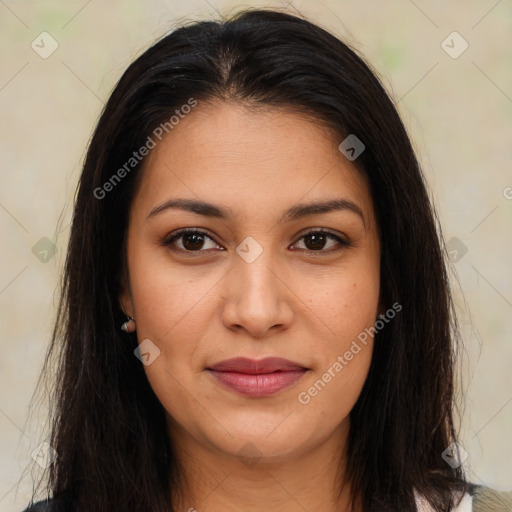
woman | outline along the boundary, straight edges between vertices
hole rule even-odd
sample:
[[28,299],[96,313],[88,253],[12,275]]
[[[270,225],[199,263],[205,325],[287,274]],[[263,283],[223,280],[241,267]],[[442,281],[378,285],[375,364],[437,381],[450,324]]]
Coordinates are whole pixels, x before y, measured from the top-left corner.
[[50,501],[36,504],[31,511],[251,511],[479,511],[485,499],[496,500],[504,510],[510,510],[510,495],[467,483],[453,418],[457,331],[444,261],[444,247],[414,152],[396,109],[368,65],[345,44],[312,23],[280,12],[254,10],[241,13],[226,22],[201,22],[178,29],[155,44],[129,67],[110,96],[90,144],[78,189],[58,320],[48,358],[58,360],[57,397],[50,443],[57,456],[49,470]]

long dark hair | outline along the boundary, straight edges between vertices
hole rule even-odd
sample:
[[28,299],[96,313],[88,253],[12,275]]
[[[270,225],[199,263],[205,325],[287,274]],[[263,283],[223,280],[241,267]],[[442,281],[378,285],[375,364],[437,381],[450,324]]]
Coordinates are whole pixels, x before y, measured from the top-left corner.
[[[50,361],[56,362],[50,443],[59,456],[49,469],[48,490],[57,499],[55,511],[96,512],[162,512],[172,510],[172,498],[182,486],[180,466],[168,439],[163,408],[152,391],[139,360],[132,354],[138,342],[118,329],[125,320],[118,299],[128,213],[144,163],[127,167],[133,152],[146,144],[150,135],[184,105],[215,100],[238,102],[251,107],[277,107],[303,113],[335,130],[341,141],[352,133],[367,147],[354,164],[369,179],[381,240],[381,299],[385,309],[398,302],[404,310],[376,335],[370,371],[361,394],[350,415],[351,420],[346,477],[354,492],[354,501],[366,510],[415,511],[413,490],[425,496],[437,512],[453,510],[453,491],[467,489],[462,469],[450,467],[441,454],[457,438],[454,423],[454,365],[457,352],[457,330],[445,263],[445,248],[419,165],[400,117],[376,75],[355,50],[321,28],[301,18],[275,11],[250,9],[221,22],[206,21],[185,25],[162,38],[130,65],[114,89],[102,113],[89,146],[78,188],[57,321],[42,373],[50,373]],[[112,178],[123,167],[122,180]]]

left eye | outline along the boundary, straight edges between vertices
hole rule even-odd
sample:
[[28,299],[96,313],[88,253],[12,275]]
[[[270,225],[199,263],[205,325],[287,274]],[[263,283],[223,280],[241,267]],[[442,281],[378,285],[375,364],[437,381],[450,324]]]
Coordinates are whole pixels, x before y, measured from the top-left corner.
[[311,252],[333,252],[329,251],[323,250],[328,240],[338,242],[339,245],[346,247],[350,245],[347,241],[338,236],[326,231],[319,230],[317,231],[311,231],[303,235],[299,240],[305,239],[304,245],[307,247],[304,250]]

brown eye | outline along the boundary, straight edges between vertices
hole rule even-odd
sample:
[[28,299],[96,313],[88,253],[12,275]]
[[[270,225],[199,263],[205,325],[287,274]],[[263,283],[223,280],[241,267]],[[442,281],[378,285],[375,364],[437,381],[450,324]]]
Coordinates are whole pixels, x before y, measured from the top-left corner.
[[182,243],[185,249],[190,250],[199,250],[203,247],[204,243],[204,236],[199,234],[193,233],[181,235],[182,239]]
[[[197,230],[184,229],[170,236],[163,241],[163,245],[168,246],[173,246],[182,251],[189,252],[200,252],[205,250],[204,245],[209,241],[214,243],[214,247],[212,248],[219,247],[211,237],[204,232]],[[211,249],[211,247],[206,247],[206,249]],[[180,241],[181,238],[181,244],[176,242]]]
[[[331,241],[338,242],[338,245],[345,247],[350,246],[350,243],[338,236],[328,232],[319,230],[321,231],[311,231],[302,236],[299,240],[304,239],[305,250],[312,252],[334,252],[326,250],[326,245]],[[327,247],[328,250],[334,246],[336,248],[336,243]]]

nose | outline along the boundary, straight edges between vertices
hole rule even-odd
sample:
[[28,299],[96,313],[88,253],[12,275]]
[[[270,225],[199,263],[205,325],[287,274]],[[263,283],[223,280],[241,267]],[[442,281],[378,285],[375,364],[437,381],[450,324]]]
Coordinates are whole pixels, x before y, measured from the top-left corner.
[[227,275],[224,281],[223,297],[226,297],[222,309],[221,319],[227,329],[236,331],[245,330],[252,338],[264,338],[270,331],[285,330],[290,326],[294,315],[292,305],[294,295],[286,281],[285,270],[272,257],[270,250],[266,250],[254,261],[249,263],[237,255],[234,263],[234,267]]

